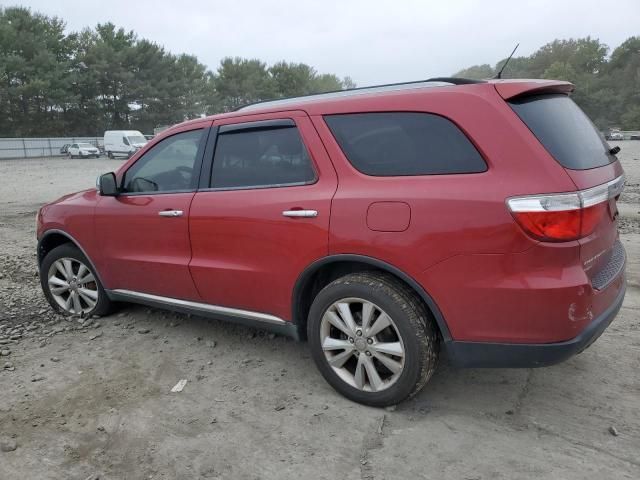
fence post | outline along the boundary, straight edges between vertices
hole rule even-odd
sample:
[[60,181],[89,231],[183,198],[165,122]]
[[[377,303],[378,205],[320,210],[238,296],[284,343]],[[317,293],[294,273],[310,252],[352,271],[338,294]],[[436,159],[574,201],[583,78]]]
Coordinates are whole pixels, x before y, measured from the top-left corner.
[[27,152],[25,140],[26,139],[22,138],[23,150],[23,158],[27,159]]
[[51,143],[51,138],[47,138],[49,150],[49,156],[53,156],[53,153]]

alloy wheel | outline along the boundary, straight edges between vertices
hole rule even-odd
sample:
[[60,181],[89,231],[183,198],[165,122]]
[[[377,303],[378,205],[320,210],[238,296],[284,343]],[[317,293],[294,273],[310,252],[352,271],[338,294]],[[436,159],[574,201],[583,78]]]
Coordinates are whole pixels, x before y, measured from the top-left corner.
[[378,392],[386,389],[393,385],[401,375],[404,368],[405,348],[397,327],[391,317],[378,306],[371,302],[358,298],[346,298],[335,302],[326,310],[321,320],[320,333],[321,346],[327,362],[338,376],[349,385],[363,391]]
[[99,294],[97,282],[93,274],[89,268],[77,259],[71,258],[60,258],[51,264],[48,274],[48,285],[51,295],[59,306],[67,312],[76,315],[86,314],[94,309],[98,301]]

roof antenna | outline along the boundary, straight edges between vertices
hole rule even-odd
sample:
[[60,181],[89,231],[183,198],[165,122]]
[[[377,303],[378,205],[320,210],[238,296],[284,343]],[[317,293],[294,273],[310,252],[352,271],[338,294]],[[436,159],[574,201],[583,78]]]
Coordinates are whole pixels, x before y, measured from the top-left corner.
[[500,79],[502,78],[502,74],[505,68],[513,56],[519,46],[519,42],[514,48],[513,50],[507,59],[500,70],[494,78],[495,79]]

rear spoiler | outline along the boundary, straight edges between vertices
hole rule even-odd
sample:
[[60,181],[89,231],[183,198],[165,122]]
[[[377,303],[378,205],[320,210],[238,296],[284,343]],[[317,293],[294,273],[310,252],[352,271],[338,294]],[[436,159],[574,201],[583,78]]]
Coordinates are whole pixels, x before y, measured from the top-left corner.
[[509,100],[518,97],[531,95],[553,93],[568,94],[574,91],[574,86],[571,82],[550,80],[534,80],[528,79],[516,80],[511,79],[507,80],[491,80],[499,95],[504,99]]

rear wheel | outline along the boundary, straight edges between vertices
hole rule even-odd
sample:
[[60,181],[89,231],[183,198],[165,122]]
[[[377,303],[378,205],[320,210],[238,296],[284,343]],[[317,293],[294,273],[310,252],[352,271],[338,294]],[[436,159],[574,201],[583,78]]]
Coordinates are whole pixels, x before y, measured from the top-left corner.
[[90,263],[78,248],[71,244],[63,244],[50,251],[43,260],[40,267],[40,278],[43,291],[51,306],[59,313],[66,315],[78,315],[82,316],[99,315],[106,315],[111,311],[112,305]]
[[426,383],[433,373],[437,364],[439,350],[438,335],[431,316],[415,293],[394,277],[387,274],[364,272],[345,276],[329,284],[317,295],[310,310],[308,326],[308,336],[313,358],[325,379],[339,392],[351,400],[373,406],[386,406],[396,404],[418,392]]

